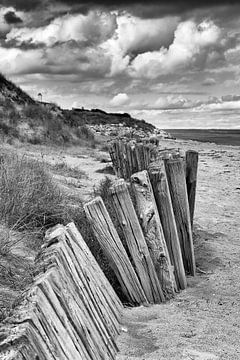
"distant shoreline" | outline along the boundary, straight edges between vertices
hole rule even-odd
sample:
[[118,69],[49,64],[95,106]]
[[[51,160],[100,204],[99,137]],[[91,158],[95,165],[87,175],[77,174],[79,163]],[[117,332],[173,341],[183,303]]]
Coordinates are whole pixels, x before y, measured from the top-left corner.
[[222,145],[227,145],[240,146],[240,129],[162,129],[178,139],[186,140],[190,140],[204,142],[210,142]]

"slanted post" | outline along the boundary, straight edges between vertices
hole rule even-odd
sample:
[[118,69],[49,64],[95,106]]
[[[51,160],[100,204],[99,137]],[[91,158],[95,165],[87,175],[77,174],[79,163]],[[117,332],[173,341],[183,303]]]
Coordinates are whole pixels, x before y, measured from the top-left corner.
[[165,164],[166,172],[171,196],[173,208],[174,213],[182,252],[183,260],[184,265],[186,273],[195,276],[195,261],[193,245],[192,233],[190,215],[187,193],[186,181],[185,177],[185,173],[182,159],[172,159],[174,160],[166,159]]
[[115,228],[104,204],[102,198],[98,197],[84,205],[84,209],[91,224],[96,237],[109,261],[110,265],[117,277],[124,293],[130,302],[134,304],[139,304],[146,303],[147,301],[145,294],[131,263]]
[[174,267],[174,273],[176,282],[177,290],[182,290],[186,288],[187,284],[185,272],[183,262],[181,249],[178,234],[170,193],[167,179],[165,169],[164,162],[161,160],[157,162],[152,164],[149,169],[149,174],[155,197],[158,210],[162,225],[165,238],[171,262]]
[[149,251],[160,283],[166,299],[174,297],[175,281],[166,243],[159,215],[153,193],[148,173],[146,169],[131,176],[131,183],[136,203],[136,209]]
[[135,266],[138,276],[147,298],[150,303],[157,303],[162,302],[165,300],[163,292],[160,284],[152,261],[149,252],[144,236],[135,211],[128,191],[127,186],[123,179],[119,179],[111,188],[111,195],[113,200],[113,204],[124,234],[128,248]]
[[190,150],[186,152],[186,177],[187,189],[189,205],[191,224],[191,226],[193,226],[193,222],[195,205],[196,189],[197,181],[198,158],[198,152],[191,150]]

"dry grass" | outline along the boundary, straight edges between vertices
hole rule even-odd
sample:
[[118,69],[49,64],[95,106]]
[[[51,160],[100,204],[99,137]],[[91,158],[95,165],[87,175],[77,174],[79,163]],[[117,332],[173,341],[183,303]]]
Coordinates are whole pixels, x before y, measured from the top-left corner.
[[88,178],[86,172],[76,167],[69,167],[66,162],[62,161],[53,165],[48,165],[47,168],[52,172],[56,174],[65,176],[66,177],[70,177],[78,179]]
[[53,225],[64,216],[64,200],[59,190],[57,189],[50,176],[45,170],[44,166],[40,163],[29,159],[25,157],[20,158],[15,155],[7,155],[1,157],[0,162],[0,216],[1,222],[5,224],[9,227],[17,230],[42,229]]
[[33,277],[34,263],[34,257],[36,253],[40,248],[45,230],[50,227],[56,225],[57,223],[67,221],[68,215],[68,211],[66,207],[66,201],[56,186],[43,164],[29,159],[25,157],[20,158],[13,154],[2,154],[0,158],[0,321],[10,313],[22,291],[31,283]]

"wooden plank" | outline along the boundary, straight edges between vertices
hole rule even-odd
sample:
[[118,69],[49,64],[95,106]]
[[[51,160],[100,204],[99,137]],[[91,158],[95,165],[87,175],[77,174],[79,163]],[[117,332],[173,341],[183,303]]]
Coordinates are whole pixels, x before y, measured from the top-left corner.
[[177,290],[184,290],[187,286],[187,282],[183,262],[181,249],[178,234],[170,193],[167,179],[165,169],[164,162],[160,160],[150,166],[149,173],[152,186],[156,201],[156,202],[162,225],[166,243],[167,245],[171,263],[174,267],[174,273],[176,282]]
[[141,285],[125,250],[115,228],[104,204],[101,198],[99,197],[84,205],[85,212],[91,224],[96,237],[109,261],[109,263],[116,275],[123,291],[129,301],[134,304],[139,304],[146,303],[147,300]]
[[197,151],[189,150],[186,153],[186,177],[187,189],[189,205],[190,213],[191,224],[193,227],[193,223],[195,204],[196,191],[197,181],[198,158],[199,156]]
[[169,160],[165,160],[165,165],[166,171],[172,202],[178,233],[182,254],[184,266],[186,273],[195,276],[195,261],[193,245],[192,233],[190,216],[188,200],[184,167],[182,159],[177,159],[171,160],[167,159]]
[[146,242],[134,208],[125,182],[121,179],[115,183],[111,189],[111,195],[113,200],[113,204],[120,223],[121,224],[128,248],[135,266],[138,276],[147,298],[150,303],[158,303],[164,301],[164,295],[155,270],[154,266],[152,262]]
[[165,297],[167,299],[174,297],[174,287],[175,281],[168,251],[159,215],[153,192],[147,170],[144,170],[131,176],[131,183],[136,202],[136,209],[149,251],[160,283]]
[[112,360],[116,358],[117,348],[115,340],[120,331],[120,324],[122,305],[88,249],[81,236],[73,224],[69,224],[68,229],[59,225],[47,234],[46,244],[37,260],[36,267],[39,269],[32,288],[26,293],[24,302],[15,315],[11,320],[11,324],[5,331],[6,336],[0,339],[0,357],[4,356],[5,360],[30,360],[34,359],[65,360],[79,359],[86,360]]
[[97,297],[96,304],[104,304],[101,309],[99,309],[105,322],[107,327],[111,328],[112,333],[116,336],[119,334],[122,315],[123,307],[118,297],[95,259],[84,241],[81,235],[74,224],[71,223],[66,226],[66,235],[68,239],[74,241],[73,246],[76,262],[81,270],[87,279],[90,279],[91,283],[88,284],[89,290],[94,298]]

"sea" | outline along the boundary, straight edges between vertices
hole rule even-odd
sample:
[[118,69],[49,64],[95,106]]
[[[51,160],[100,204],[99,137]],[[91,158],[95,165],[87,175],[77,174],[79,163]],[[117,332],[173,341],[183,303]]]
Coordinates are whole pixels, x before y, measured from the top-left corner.
[[240,146],[240,129],[163,129],[179,140],[180,139],[189,140],[193,140],[203,142],[210,142],[218,144],[227,145]]

